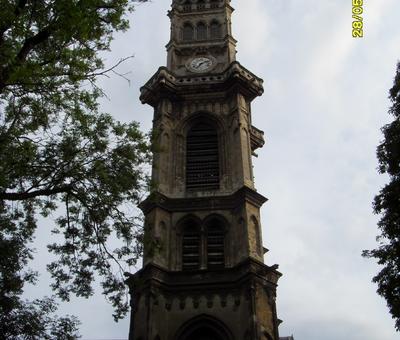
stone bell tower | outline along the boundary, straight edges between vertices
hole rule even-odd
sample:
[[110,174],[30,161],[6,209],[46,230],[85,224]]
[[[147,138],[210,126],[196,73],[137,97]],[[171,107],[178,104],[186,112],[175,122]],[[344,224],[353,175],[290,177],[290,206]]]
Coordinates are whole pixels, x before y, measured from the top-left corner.
[[251,125],[251,102],[263,93],[263,81],[236,61],[236,40],[232,37],[231,24],[232,8],[229,0],[174,0],[169,15],[171,22],[171,39],[167,46],[167,67],[161,67],[141,89],[141,101],[154,107],[154,129],[157,137],[152,176],[154,184],[154,191],[141,205],[145,218],[145,250],[143,268],[127,280],[132,298],[130,340],[279,340],[278,327],[280,321],[277,317],[275,301],[277,282],[281,275],[275,266],[270,267],[265,264],[260,222],[260,208],[267,199],[255,190],[252,169],[252,154],[264,144],[263,132]]

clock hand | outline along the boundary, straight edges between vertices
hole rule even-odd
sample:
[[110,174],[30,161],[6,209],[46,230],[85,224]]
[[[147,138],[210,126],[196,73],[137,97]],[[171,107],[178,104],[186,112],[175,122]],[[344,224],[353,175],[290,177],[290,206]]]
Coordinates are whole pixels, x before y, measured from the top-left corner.
[[206,61],[203,61],[198,65],[199,67],[205,64],[209,65],[209,61],[208,60],[204,60]]

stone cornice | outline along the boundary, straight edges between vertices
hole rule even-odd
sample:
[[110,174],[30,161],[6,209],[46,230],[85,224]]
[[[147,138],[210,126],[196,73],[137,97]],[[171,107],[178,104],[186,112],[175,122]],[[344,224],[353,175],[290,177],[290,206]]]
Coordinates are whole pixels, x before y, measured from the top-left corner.
[[167,51],[173,50],[175,54],[180,55],[185,55],[189,56],[198,53],[202,50],[206,51],[208,53],[219,53],[229,47],[230,44],[236,47],[237,42],[238,41],[228,34],[225,37],[213,39],[214,40],[198,41],[182,42],[176,39],[171,39],[166,46]]
[[250,136],[251,144],[251,148],[253,152],[257,149],[263,147],[265,143],[264,134],[264,132],[260,130],[253,126],[251,126]]
[[263,86],[263,80],[259,78],[242,66],[239,62],[236,61],[231,63],[229,67],[224,72],[218,73],[208,73],[190,76],[178,76],[173,73],[166,67],[160,67],[153,77],[141,88],[141,94],[140,99],[142,103],[146,103],[155,107],[160,100],[165,97],[170,99],[182,97],[188,95],[202,93],[211,93],[222,92],[227,93],[236,91],[241,93],[250,100],[262,95],[264,91]]
[[234,12],[234,8],[230,5],[229,1],[220,4],[214,5],[213,5],[209,3],[203,4],[194,4],[190,5],[178,4],[175,2],[173,2],[172,7],[172,9],[168,12],[168,16],[172,16],[175,12],[180,14],[178,15],[193,15],[193,13],[206,12],[211,12],[211,13],[220,11],[226,9],[228,9],[231,13]]
[[150,263],[134,274],[127,274],[128,278],[126,282],[132,290],[142,289],[150,284],[162,286],[165,290],[181,292],[185,290],[193,292],[206,289],[210,293],[215,289],[220,288],[227,291],[232,291],[233,288],[239,286],[250,279],[256,279],[273,288],[276,288],[278,280],[282,275],[277,269],[278,265],[268,266],[261,262],[249,258],[234,267],[216,270],[176,271],[169,271]]
[[246,202],[248,202],[259,208],[268,200],[266,198],[254,190],[245,186],[244,186],[233,194],[225,196],[190,197],[186,198],[170,198],[158,192],[154,192],[145,200],[138,205],[146,215],[152,210],[157,207],[170,212],[188,212],[196,210],[232,210],[242,205]]

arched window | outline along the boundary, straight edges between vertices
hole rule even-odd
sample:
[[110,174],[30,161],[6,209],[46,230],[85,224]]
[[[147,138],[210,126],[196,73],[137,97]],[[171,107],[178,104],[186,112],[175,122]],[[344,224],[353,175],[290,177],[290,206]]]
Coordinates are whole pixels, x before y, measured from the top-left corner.
[[197,26],[197,40],[206,40],[207,38],[207,27],[204,23],[200,22]]
[[200,229],[198,225],[193,221],[188,221],[184,226],[183,230],[182,241],[182,270],[196,270],[200,268],[200,256],[201,248],[200,250],[201,240]]
[[228,328],[219,320],[206,315],[202,315],[202,316],[194,318],[183,325],[175,337],[175,339],[180,340],[231,340],[234,338],[232,334]]
[[182,270],[186,271],[204,269],[221,269],[225,268],[225,238],[227,227],[227,223],[223,217],[214,214],[205,219],[204,223],[192,216],[186,218],[178,224],[181,231],[181,238]]
[[205,327],[196,330],[186,337],[185,336],[185,340],[226,340],[223,338],[216,332],[213,329]]
[[194,39],[194,30],[193,26],[189,23],[185,23],[183,27],[183,40],[186,41],[190,41]]
[[213,21],[210,26],[210,35],[211,39],[216,39],[221,38],[221,28],[220,24],[216,21]]
[[219,188],[219,160],[218,137],[216,129],[211,125],[207,123],[198,123],[191,128],[187,134],[186,149],[186,185],[187,189],[198,190],[213,190]]
[[215,269],[224,268],[225,264],[224,239],[224,227],[222,223],[217,219],[213,219],[207,223],[206,236],[207,234],[207,269]]

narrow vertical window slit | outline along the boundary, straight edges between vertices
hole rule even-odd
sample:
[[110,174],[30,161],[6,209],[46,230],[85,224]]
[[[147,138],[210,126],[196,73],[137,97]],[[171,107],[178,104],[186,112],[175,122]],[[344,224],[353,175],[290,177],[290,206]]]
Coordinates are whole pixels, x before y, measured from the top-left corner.
[[225,265],[224,239],[224,233],[223,226],[219,225],[218,221],[215,221],[207,227],[207,265],[208,269],[216,269],[223,268]]
[[195,270],[199,269],[200,265],[200,234],[198,228],[193,226],[186,226],[183,231],[182,244],[182,270]]

